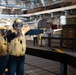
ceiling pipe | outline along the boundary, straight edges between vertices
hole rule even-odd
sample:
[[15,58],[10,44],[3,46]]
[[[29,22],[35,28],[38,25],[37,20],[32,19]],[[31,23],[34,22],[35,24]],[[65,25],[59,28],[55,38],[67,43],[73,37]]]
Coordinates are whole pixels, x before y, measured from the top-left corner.
[[43,0],[41,0],[41,3],[44,7],[45,5],[45,1]]
[[16,8],[28,10],[26,7],[18,6],[6,4],[0,4],[0,6],[11,8]]
[[69,10],[74,9],[76,9],[76,5],[71,5],[73,6],[70,6],[59,8],[49,10],[38,12],[30,14],[23,14],[19,16],[31,16],[36,15],[49,13],[56,12]]

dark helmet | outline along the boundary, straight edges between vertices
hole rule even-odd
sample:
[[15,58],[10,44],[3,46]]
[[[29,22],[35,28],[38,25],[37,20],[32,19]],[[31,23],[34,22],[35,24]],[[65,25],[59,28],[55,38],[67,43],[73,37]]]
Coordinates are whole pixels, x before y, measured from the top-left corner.
[[18,27],[23,27],[23,23],[22,20],[18,19],[16,19],[13,24],[13,28]]

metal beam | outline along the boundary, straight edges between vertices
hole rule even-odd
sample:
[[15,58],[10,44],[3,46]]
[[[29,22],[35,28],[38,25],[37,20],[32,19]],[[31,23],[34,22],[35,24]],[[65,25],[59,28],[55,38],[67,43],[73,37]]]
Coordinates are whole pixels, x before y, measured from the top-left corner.
[[76,9],[76,5],[71,5],[73,6],[70,6],[59,8],[48,10],[43,11],[30,14],[22,14],[21,16],[29,17],[30,16],[43,14],[55,12],[64,11],[74,9]]

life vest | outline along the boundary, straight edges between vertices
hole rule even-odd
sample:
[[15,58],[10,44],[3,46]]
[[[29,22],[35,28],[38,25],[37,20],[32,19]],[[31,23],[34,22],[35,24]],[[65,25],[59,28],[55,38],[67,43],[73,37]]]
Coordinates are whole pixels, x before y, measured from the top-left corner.
[[[22,31],[22,33],[19,37],[15,37],[15,38],[11,40],[12,41],[8,43],[8,47],[9,55],[20,56],[25,55],[26,49],[26,41],[24,33]],[[17,32],[14,30],[10,30],[13,31],[11,32],[16,34]]]
[[7,53],[7,40],[4,39],[2,35],[0,35],[0,55],[6,55]]

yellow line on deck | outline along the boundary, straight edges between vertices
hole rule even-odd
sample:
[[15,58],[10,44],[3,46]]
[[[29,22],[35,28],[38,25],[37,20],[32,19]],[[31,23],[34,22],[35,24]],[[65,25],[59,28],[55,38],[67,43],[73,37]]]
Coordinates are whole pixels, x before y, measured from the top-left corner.
[[63,53],[63,51],[59,49],[54,49],[58,52]]

